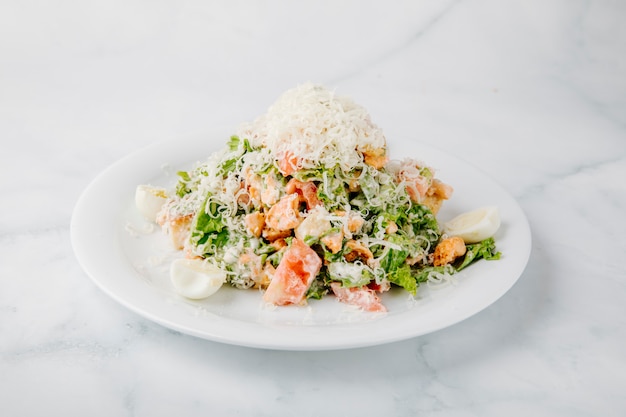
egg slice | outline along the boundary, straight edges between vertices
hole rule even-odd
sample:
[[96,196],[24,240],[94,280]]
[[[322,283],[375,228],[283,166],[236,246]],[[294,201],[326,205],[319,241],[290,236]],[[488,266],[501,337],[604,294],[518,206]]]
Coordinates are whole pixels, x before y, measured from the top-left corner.
[[140,185],[136,187],[135,196],[135,204],[140,213],[147,219],[154,222],[158,213],[167,199],[165,189],[148,185]]
[[214,294],[223,284],[226,280],[226,273],[217,267],[201,259],[175,259],[170,266],[170,279],[177,293],[182,296],[191,299],[201,299],[206,298]]
[[476,243],[495,235],[500,226],[500,217],[498,207],[494,206],[487,206],[468,212],[462,214],[443,224],[443,231],[450,236],[457,236],[462,238],[466,244]]

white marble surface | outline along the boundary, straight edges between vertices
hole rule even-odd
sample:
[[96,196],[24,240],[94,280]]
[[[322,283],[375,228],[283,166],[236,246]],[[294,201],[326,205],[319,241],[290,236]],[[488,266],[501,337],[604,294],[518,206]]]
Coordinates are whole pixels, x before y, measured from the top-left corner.
[[[120,0],[72,2],[0,2],[0,208],[0,416],[202,416],[378,415],[383,416],[626,416],[626,219],[626,25],[626,3],[619,1],[520,0],[340,2],[228,2]],[[69,223],[77,196],[98,173],[119,158],[155,141],[210,130],[214,125],[235,126],[262,113],[282,91],[309,80],[322,83],[362,103],[388,135],[414,133],[414,139],[441,147],[474,163],[495,178],[518,200],[532,225],[533,247],[528,267],[516,285],[491,307],[458,325],[412,340],[362,349],[319,352],[268,351],[224,345],[173,332],[133,314],[96,288],[77,263],[69,239]]]

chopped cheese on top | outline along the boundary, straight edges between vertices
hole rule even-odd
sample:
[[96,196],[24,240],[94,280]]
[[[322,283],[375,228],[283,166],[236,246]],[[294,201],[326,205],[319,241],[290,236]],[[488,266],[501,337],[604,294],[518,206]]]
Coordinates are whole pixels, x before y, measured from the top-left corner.
[[313,168],[320,165],[325,166],[339,165],[346,172],[363,161],[363,153],[385,150],[386,142],[382,130],[372,122],[366,109],[347,97],[339,96],[322,86],[306,83],[283,93],[267,112],[252,123],[241,125],[237,136],[248,138],[255,147],[265,147],[279,159],[296,157],[296,168]]

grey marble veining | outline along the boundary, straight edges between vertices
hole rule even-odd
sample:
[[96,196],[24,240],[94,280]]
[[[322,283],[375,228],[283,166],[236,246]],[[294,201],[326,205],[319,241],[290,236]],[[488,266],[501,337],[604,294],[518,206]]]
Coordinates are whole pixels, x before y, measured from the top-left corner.
[[[626,4],[618,1],[391,1],[372,4],[361,2],[151,2],[140,0],[133,2],[5,2],[0,5],[0,255],[0,416],[133,416],[200,415],[245,416],[338,415],[347,416],[621,416],[626,414],[626,266],[626,184]],[[528,265],[517,284],[491,307],[456,325],[418,338],[367,348],[319,352],[270,351],[214,343],[172,331],[130,312],[98,289],[81,269],[71,248],[69,223],[77,198],[94,177],[118,159],[153,142],[240,124],[261,114],[282,91],[309,80],[325,84],[365,105],[388,136],[421,141],[462,157],[495,179],[518,200],[530,222],[534,244]]]

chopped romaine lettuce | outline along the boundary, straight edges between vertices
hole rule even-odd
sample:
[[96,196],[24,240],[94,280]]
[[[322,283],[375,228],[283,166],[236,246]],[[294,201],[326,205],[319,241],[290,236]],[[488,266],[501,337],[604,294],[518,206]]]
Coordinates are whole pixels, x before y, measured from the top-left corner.
[[480,259],[491,260],[495,260],[500,259],[501,253],[496,250],[494,238],[492,237],[474,244],[470,244],[466,246],[466,253],[455,267],[456,270],[459,271],[472,264]]
[[191,243],[197,247],[204,247],[204,255],[213,255],[215,252],[214,248],[221,247],[228,241],[229,236],[229,232],[223,220],[222,215],[219,209],[220,205],[212,199],[210,194],[197,212],[192,223],[190,237]]

